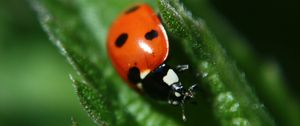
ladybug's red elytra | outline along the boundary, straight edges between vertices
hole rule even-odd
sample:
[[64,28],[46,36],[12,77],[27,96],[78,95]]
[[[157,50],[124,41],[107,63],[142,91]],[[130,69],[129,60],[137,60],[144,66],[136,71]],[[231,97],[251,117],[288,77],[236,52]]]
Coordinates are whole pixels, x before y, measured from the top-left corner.
[[[192,85],[189,89],[185,89],[182,85],[176,72],[185,70],[189,67],[186,65],[179,65],[176,70],[165,64],[169,51],[169,43],[167,34],[157,14],[146,4],[140,4],[129,9],[120,15],[111,26],[108,35],[107,43],[108,53],[114,67],[119,74],[128,84],[131,87],[137,91],[158,100],[165,101],[170,104],[183,106],[185,100],[190,99],[194,97],[194,89],[197,85]],[[184,114],[183,117],[185,119]]]

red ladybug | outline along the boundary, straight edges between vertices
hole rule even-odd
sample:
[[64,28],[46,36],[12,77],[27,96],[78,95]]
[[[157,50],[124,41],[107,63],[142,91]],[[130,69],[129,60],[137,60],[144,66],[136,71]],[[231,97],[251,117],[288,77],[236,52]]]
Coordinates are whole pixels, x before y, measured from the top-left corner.
[[[155,99],[164,101],[174,105],[183,105],[185,100],[188,99],[193,98],[195,85],[191,86],[189,89],[185,89],[182,85],[174,69],[164,63],[168,55],[169,49],[169,43],[167,34],[160,20],[154,11],[146,4],[140,4],[142,5],[137,5],[129,9],[119,16],[112,25],[109,32],[107,45],[109,57],[111,58],[113,65],[119,74],[128,84],[132,88],[141,93],[144,93]],[[177,70],[182,71],[187,69],[188,65],[179,65]]]

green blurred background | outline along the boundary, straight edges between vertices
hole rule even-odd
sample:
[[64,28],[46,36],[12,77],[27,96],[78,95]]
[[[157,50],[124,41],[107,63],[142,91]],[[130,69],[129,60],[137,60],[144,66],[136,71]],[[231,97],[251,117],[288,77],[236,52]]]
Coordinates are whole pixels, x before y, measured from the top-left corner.
[[60,55],[54,45],[49,41],[47,36],[43,31],[32,8],[30,7],[29,2],[20,0],[14,0],[6,1],[2,0],[0,4],[0,126],[66,126],[71,125],[71,117],[73,116],[76,120],[80,120],[80,124],[84,126],[91,125],[92,122],[81,107],[75,94],[70,80],[68,76],[69,73],[73,72],[72,68],[67,62],[62,55]]
[[[92,125],[92,122],[87,116],[81,107],[75,94],[68,76],[73,70],[64,58],[58,52],[41,28],[36,16],[29,3],[23,0],[13,0],[7,1],[1,0],[0,3],[0,126],[62,126],[71,125],[71,119],[72,115],[82,126]],[[296,96],[300,96],[300,88],[298,74],[300,61],[299,38],[300,7],[296,0],[278,1],[280,0],[267,0],[263,1],[255,0],[248,1],[230,0],[227,1],[217,0],[212,1],[216,7],[237,29],[243,35],[251,42],[250,45],[264,58],[268,58],[276,60],[281,64],[283,73],[289,83],[288,87],[291,89]]]
[[[242,35],[251,42],[250,44],[262,58],[276,60],[280,65],[285,78],[289,85],[286,85],[292,90],[295,95],[300,96],[300,82],[299,78],[300,64],[300,36],[299,38],[300,30],[300,1],[298,0],[231,0],[211,0],[221,14],[223,14],[240,33]],[[300,100],[300,97],[297,98]]]

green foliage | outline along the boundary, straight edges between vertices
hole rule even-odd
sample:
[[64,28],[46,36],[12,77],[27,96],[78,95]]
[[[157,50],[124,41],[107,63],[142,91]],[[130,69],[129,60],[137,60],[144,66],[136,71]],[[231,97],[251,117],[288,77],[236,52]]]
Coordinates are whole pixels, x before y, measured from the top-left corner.
[[[223,17],[215,11],[214,7],[210,5],[209,0],[192,0],[190,1],[183,1],[185,5],[186,5],[195,16],[199,16],[204,19],[207,25],[211,30],[222,45],[226,50],[227,53],[234,59],[238,66],[240,68],[244,71],[251,87],[254,88],[257,94],[264,104],[270,111],[270,112],[274,117],[276,122],[280,125],[285,125],[296,126],[300,125],[300,120],[296,119],[300,116],[300,108],[299,104],[285,85],[287,85],[281,73],[280,66],[276,62],[267,59],[266,61],[259,56],[257,56],[257,53],[247,44],[251,43],[237,33]],[[281,104],[283,103],[289,103],[287,104]]]
[[[180,108],[158,103],[147,98],[140,96],[132,90],[127,87],[120,79],[113,69],[106,54],[105,44],[107,31],[110,24],[117,14],[131,4],[138,2],[131,0],[107,0],[103,1],[95,0],[86,1],[82,0],[33,0],[32,4],[38,14],[41,24],[51,40],[59,49],[61,53],[65,56],[76,71],[78,75],[70,75],[80,102],[90,117],[96,124],[101,125],[168,125],[172,126],[181,125],[193,125],[197,124],[206,125],[275,125],[273,118],[268,112],[249,85],[245,75],[248,71],[245,73],[241,72],[234,63],[233,59],[237,59],[238,63],[242,63],[238,56],[234,55],[232,60],[225,50],[217,39],[219,33],[216,32],[217,37],[212,33],[203,19],[195,18],[176,0],[159,0],[157,6],[154,1],[146,1],[156,9],[160,11],[164,24],[170,36],[170,42],[172,47],[176,48],[180,52],[173,52],[172,55],[178,54],[175,59],[170,60],[171,65],[177,63],[189,63],[193,68],[192,75],[200,74],[200,77],[187,77],[186,81],[191,81],[195,80],[203,91],[198,94],[197,101],[200,105],[186,105],[186,110],[188,121],[184,123],[181,119]],[[225,44],[224,44],[227,50],[234,50]],[[231,54],[236,54],[231,51],[227,51]],[[250,62],[255,62],[250,59]]]
[[72,117],[71,119],[72,123],[72,126],[79,126],[78,123],[79,122],[75,122],[77,121]]
[[162,0],[160,8],[167,27],[169,27],[170,32],[182,39],[181,44],[184,48],[191,59],[193,66],[197,66],[197,70],[201,73],[207,90],[211,93],[216,117],[220,119],[220,123],[224,125],[233,125],[237,124],[244,125],[274,125],[273,121],[248,85],[244,76],[236,67],[227,55],[224,50],[214,36],[210,32],[203,21],[193,19],[176,0],[170,2]]
[[[105,20],[93,19],[89,19],[81,14],[97,14],[96,18],[100,18],[102,14],[106,14],[101,10],[106,8],[109,12],[113,7],[107,7],[99,8],[94,5],[103,5],[102,2],[96,4],[98,1],[90,6],[86,6],[79,1],[33,1],[32,4],[37,11],[42,25],[49,36],[51,41],[59,48],[61,52],[68,60],[75,69],[78,74],[78,79],[81,81],[76,81],[77,79],[73,81],[81,102],[85,109],[93,120],[100,125],[104,124],[113,125],[123,125],[127,124],[136,125],[179,125],[177,118],[180,118],[180,114],[174,117],[172,113],[166,114],[161,114],[161,111],[169,106],[157,105],[152,106],[148,103],[152,101],[144,99],[130,89],[117,77],[119,75],[112,74],[113,70],[106,56],[106,51],[104,47],[105,40],[105,36],[101,34],[107,30],[109,16],[107,16]],[[119,6],[115,5],[113,1],[111,1],[115,9],[120,8],[125,5],[120,4]],[[94,26],[94,21],[99,22],[99,27]]]

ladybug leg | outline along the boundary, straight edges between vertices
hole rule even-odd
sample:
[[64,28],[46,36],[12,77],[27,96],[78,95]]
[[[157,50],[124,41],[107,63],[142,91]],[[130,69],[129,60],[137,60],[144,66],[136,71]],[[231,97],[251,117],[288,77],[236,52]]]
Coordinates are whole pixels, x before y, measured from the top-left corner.
[[188,88],[188,91],[193,93],[194,95],[197,88],[198,88],[198,84],[194,84]]
[[189,65],[187,64],[183,65],[177,65],[175,69],[177,70],[175,71],[181,72],[185,71],[189,69]]
[[186,95],[185,97],[185,92],[183,87],[181,83],[179,82],[180,83],[175,83],[171,85],[171,89],[168,100],[169,104],[176,105],[180,105],[181,107],[182,113],[182,117],[183,121],[186,121],[187,120],[185,114],[184,103],[187,97]]
[[197,87],[198,89],[198,85],[197,84],[193,84],[193,85],[189,87],[185,95],[191,97],[189,98],[193,98],[196,93]]
[[[188,97],[193,99],[197,91],[198,87],[198,85],[197,84],[193,84],[193,85],[189,87],[185,95]],[[190,100],[189,102],[195,105],[197,105],[197,101],[193,100]]]

